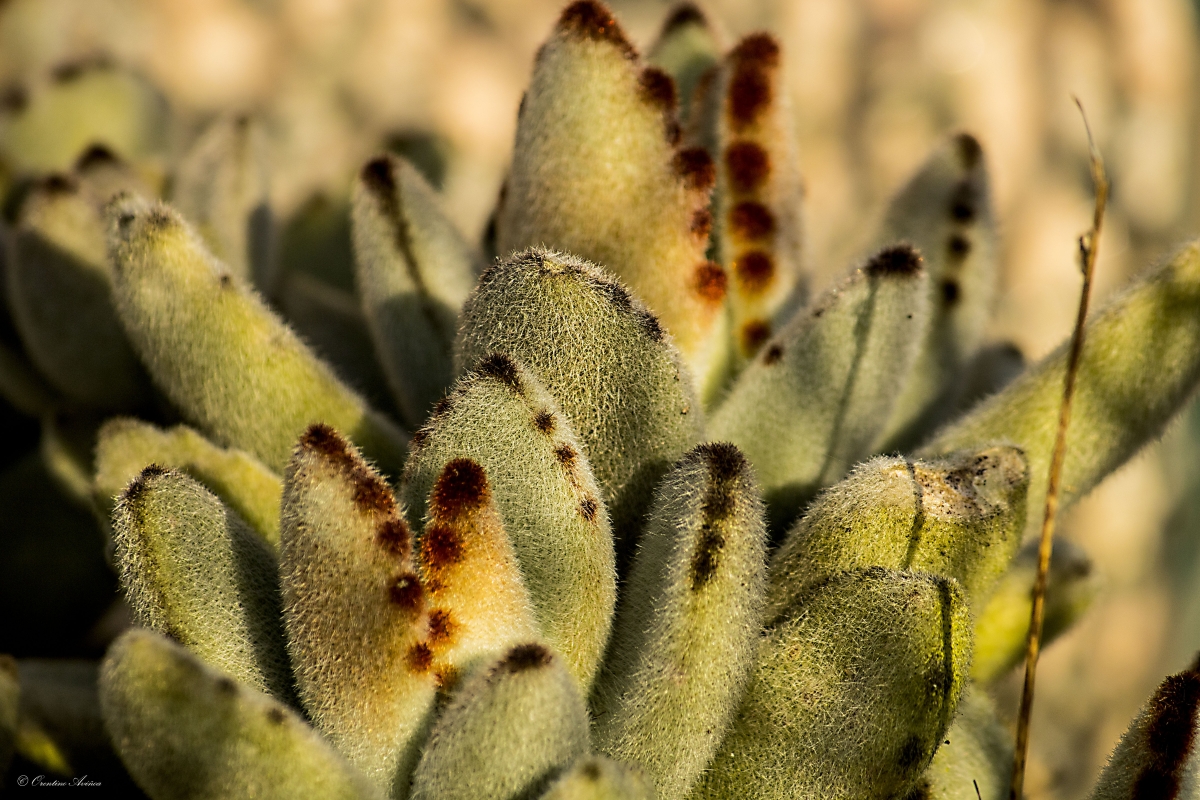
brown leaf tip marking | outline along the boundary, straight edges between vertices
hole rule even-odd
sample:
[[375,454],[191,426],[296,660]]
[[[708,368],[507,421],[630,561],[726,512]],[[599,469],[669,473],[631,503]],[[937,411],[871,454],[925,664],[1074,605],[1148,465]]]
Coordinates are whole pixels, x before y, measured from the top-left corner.
[[712,480],[720,482],[730,482],[739,478],[747,470],[748,463],[745,457],[734,444],[725,442],[701,444],[697,449],[708,467]]
[[449,610],[445,609],[435,609],[430,614],[428,620],[428,642],[435,647],[446,645],[452,641],[458,628],[458,624]]
[[962,167],[967,170],[973,170],[981,162],[983,154],[982,146],[974,136],[968,133],[961,133],[955,136],[954,142]]
[[410,671],[416,673],[423,673],[428,672],[432,665],[433,661],[433,654],[430,648],[424,642],[413,645],[408,651],[405,657],[406,663]]
[[490,489],[484,468],[477,462],[468,458],[457,458],[448,462],[436,480],[430,496],[431,513],[435,516],[452,518],[477,509],[485,505],[490,497]]
[[690,189],[707,192],[712,189],[716,181],[716,168],[708,151],[701,147],[694,147],[682,150],[675,155],[674,162],[675,172],[682,178],[686,186]]
[[391,160],[388,156],[382,155],[367,162],[361,170],[360,176],[364,186],[385,203],[393,203],[396,189],[396,183]]
[[901,244],[884,248],[873,256],[864,268],[865,272],[872,277],[886,277],[897,276],[902,277],[919,275],[922,268],[922,258],[919,252],[912,246],[908,244]]
[[708,23],[704,14],[695,4],[688,2],[677,5],[663,25],[661,36],[665,36],[687,25],[696,25],[707,27]]
[[755,124],[762,114],[771,104],[774,94],[771,72],[779,65],[780,49],[774,38],[765,32],[748,36],[742,40],[729,56],[733,66],[733,73],[728,87],[727,108],[733,128],[738,129]]
[[497,671],[507,672],[515,674],[548,666],[553,658],[552,653],[545,647],[539,644],[532,643],[514,646],[497,666]]
[[534,423],[538,430],[545,434],[551,434],[555,430],[556,422],[554,415],[549,410],[542,410],[535,416]]
[[643,98],[652,105],[664,112],[673,113],[679,104],[674,80],[664,71],[656,67],[645,67],[639,77],[639,87]]
[[595,522],[599,508],[597,500],[593,497],[589,496],[580,501],[579,506],[581,516],[588,522]]
[[1148,704],[1145,740],[1147,763],[1135,780],[1131,796],[1132,800],[1172,800],[1177,797],[1187,760],[1193,748],[1197,709],[1200,704],[1200,673],[1193,669],[1169,677],[1162,683]]
[[694,277],[694,287],[697,295],[706,301],[715,305],[723,300],[727,291],[727,277],[720,265],[710,261],[706,261],[697,266]]
[[458,563],[462,560],[464,553],[464,546],[462,538],[456,530],[448,525],[437,523],[432,523],[427,526],[421,541],[421,561],[429,570],[434,571],[440,570]]
[[690,574],[692,591],[699,591],[713,578],[720,565],[722,551],[726,543],[726,538],[720,528],[720,522],[729,518],[735,510],[737,482],[747,468],[747,461],[738,448],[730,443],[721,442],[701,445],[695,451],[702,458],[708,471],[701,511],[701,526],[692,560]]
[[713,221],[713,216],[711,210],[707,207],[701,207],[694,212],[691,219],[690,228],[691,233],[700,239],[707,240],[711,232]]
[[664,337],[664,331],[659,321],[656,316],[648,310],[642,309],[637,316],[638,323],[643,332],[654,342],[661,342]]
[[633,59],[637,58],[637,52],[627,38],[612,13],[602,4],[593,0],[579,0],[566,8],[560,17],[557,27],[558,31],[586,40],[606,42],[618,48],[626,58]]
[[410,571],[399,575],[391,583],[388,588],[388,596],[391,603],[408,613],[414,615],[420,611],[424,602],[424,589],[418,577]]
[[775,218],[771,211],[761,203],[750,201],[744,201],[734,206],[729,213],[729,223],[731,231],[736,236],[749,240],[757,240],[767,238],[775,232]]
[[122,503],[129,504],[137,504],[147,489],[147,484],[156,477],[168,474],[170,470],[156,463],[152,463],[144,468],[124,489],[119,498]]
[[396,515],[384,520],[377,530],[376,538],[381,547],[388,552],[399,557],[404,557],[409,554],[411,546],[410,532],[404,521]]
[[494,379],[507,386],[517,393],[522,395],[524,390],[516,363],[507,355],[502,353],[493,353],[480,362],[476,370],[480,374]]
[[78,158],[75,163],[75,170],[84,172],[95,167],[120,163],[118,157],[107,147],[100,143],[94,143],[85,150]]
[[757,143],[746,141],[732,143],[725,151],[724,158],[729,181],[734,190],[742,193],[755,191],[765,183],[770,173],[770,158],[767,152]]
[[734,271],[739,285],[744,292],[752,294],[760,292],[768,287],[774,279],[775,269],[773,260],[768,253],[760,251],[752,251],[739,256],[734,263]]
[[324,423],[317,423],[310,426],[300,438],[299,449],[314,453],[342,472],[353,486],[353,501],[360,511],[388,516],[394,515],[396,508],[394,497],[388,484],[366,464],[353,450],[349,442],[332,427]]

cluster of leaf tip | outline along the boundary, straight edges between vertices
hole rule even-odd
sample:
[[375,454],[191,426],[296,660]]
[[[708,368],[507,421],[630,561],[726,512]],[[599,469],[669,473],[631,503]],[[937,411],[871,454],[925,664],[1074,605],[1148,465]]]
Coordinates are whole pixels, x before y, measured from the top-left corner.
[[[254,120],[220,119],[179,168],[172,206],[113,152],[93,148],[72,172],[32,182],[11,238],[6,293],[24,350],[0,353],[4,394],[47,416],[47,453],[110,527],[113,562],[138,625],[115,641],[98,671],[99,705],[112,745],[137,783],[153,798],[853,798],[1002,798],[1012,755],[986,691],[1024,652],[1034,554],[1022,541],[1041,508],[1067,355],[1062,348],[1003,386],[1011,348],[982,345],[998,267],[984,151],[971,135],[952,135],[894,198],[871,251],[834,286],[809,300],[802,244],[801,189],[778,43],[768,34],[751,34],[728,51],[694,6],[676,10],[644,62],[603,5],[583,0],[567,7],[537,58],[519,113],[513,161],[482,251],[457,232],[420,172],[391,154],[369,160],[349,192],[356,294],[348,298],[277,261]],[[1087,336],[1063,481],[1069,504],[1164,428],[1200,381],[1200,246],[1192,244],[1093,316]],[[1191,784],[1196,673],[1169,678],[1117,751],[1097,798],[1174,797]],[[1084,612],[1093,588],[1087,556],[1063,541],[1056,550],[1047,597],[1050,638]],[[84,407],[95,418],[93,459],[54,426],[62,409]],[[0,758],[7,758],[14,715],[9,664],[0,664]],[[359,392],[383,385],[382,411]]]

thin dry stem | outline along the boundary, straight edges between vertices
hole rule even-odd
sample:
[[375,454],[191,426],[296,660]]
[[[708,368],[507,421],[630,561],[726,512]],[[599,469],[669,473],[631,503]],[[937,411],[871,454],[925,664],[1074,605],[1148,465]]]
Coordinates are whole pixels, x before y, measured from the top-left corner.
[[1082,116],[1088,138],[1090,167],[1095,190],[1095,204],[1092,228],[1079,239],[1083,283],[1066,374],[1058,427],[1051,463],[1039,549],[1038,569],[1033,591],[1031,616],[1026,656],[1026,669],[1021,703],[1018,717],[1013,771],[1010,787],[1010,800],[1021,800],[1027,756],[1030,717],[1034,694],[1035,678],[1043,628],[1045,593],[1052,549],[1062,467],[1066,448],[1066,436],[1070,420],[1072,401],[1083,347],[1085,326],[1100,233],[1108,195],[1109,186],[1102,159],[1093,139],[1082,104],[1078,98],[1074,98]]

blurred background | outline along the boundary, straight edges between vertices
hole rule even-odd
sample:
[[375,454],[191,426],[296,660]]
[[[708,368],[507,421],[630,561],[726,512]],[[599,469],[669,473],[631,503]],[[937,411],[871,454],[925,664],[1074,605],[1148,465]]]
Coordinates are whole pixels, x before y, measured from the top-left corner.
[[[1082,100],[1114,184],[1097,270],[1097,302],[1200,231],[1200,44],[1194,0],[712,0],[701,5],[728,45],[752,30],[769,29],[783,42],[807,194],[807,258],[817,291],[843,271],[867,242],[888,198],[947,132],[970,130],[986,148],[1002,239],[1003,278],[990,338],[1015,343],[1028,360],[1037,360],[1068,335],[1078,300],[1077,236],[1090,225],[1092,202],[1085,134],[1072,94]],[[100,65],[117,65],[151,87],[162,124],[146,129],[113,129],[114,146],[138,156],[145,175],[158,178],[218,112],[233,109],[261,114],[271,131],[271,204],[283,227],[282,254],[336,283],[339,275],[302,235],[314,225],[337,225],[353,171],[374,152],[385,147],[410,156],[442,190],[447,210],[467,234],[481,236],[507,166],[519,104],[536,50],[561,10],[562,0],[0,0],[0,134],[53,139],[32,164],[0,153],[0,186],[27,170],[67,169],[83,143],[25,121],[48,94]],[[1090,552],[1104,587],[1085,619],[1043,654],[1034,715],[1029,797],[1083,798],[1119,736],[1162,677],[1185,666],[1200,647],[1200,414],[1194,409],[1065,518],[1059,532]],[[14,543],[0,565],[0,651],[21,656],[95,656],[122,618],[90,515],[39,478],[37,422],[6,406],[0,410],[4,471],[0,479],[0,535]],[[653,42],[671,4],[609,0],[631,38],[644,50]],[[1001,711],[1011,716],[1017,704],[1020,676],[1012,675],[997,692]]]

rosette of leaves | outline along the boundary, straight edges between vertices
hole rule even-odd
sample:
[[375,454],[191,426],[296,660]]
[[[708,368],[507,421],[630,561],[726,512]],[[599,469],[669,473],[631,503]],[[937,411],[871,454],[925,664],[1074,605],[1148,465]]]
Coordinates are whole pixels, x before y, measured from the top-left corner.
[[[436,193],[408,162],[386,154],[363,165],[350,196],[355,295],[279,263],[262,152],[270,143],[252,118],[219,119],[178,167],[170,204],[112,151],[93,148],[72,171],[31,181],[9,238],[6,297],[21,346],[2,351],[5,397],[47,419],[44,452],[54,474],[95,506],[111,537],[112,559],[138,626],[117,638],[98,670],[98,706],[112,747],[150,797],[787,798],[1001,797],[1011,755],[985,691],[1023,652],[1034,567],[1022,536],[1040,512],[1067,356],[1062,348],[1003,386],[1012,350],[982,345],[996,279],[996,245],[984,151],[970,134],[951,136],[895,197],[871,250],[830,290],[807,297],[798,174],[777,42],[755,33],[726,51],[694,7],[677,10],[644,61],[604,6],[585,0],[567,7],[538,56],[518,120],[515,153],[486,243],[498,256],[489,264],[441,212]],[[1089,325],[1064,472],[1065,503],[1080,497],[1164,428],[1200,380],[1200,245],[1190,245],[1095,315]],[[1153,703],[1112,768],[1189,750],[1191,728],[1174,719],[1192,678],[1180,677]],[[1086,555],[1060,545],[1050,577],[1048,634],[1064,629],[1086,607],[1091,588]],[[4,670],[0,758],[22,744],[22,668]],[[81,409],[98,422],[73,439],[58,420]]]

